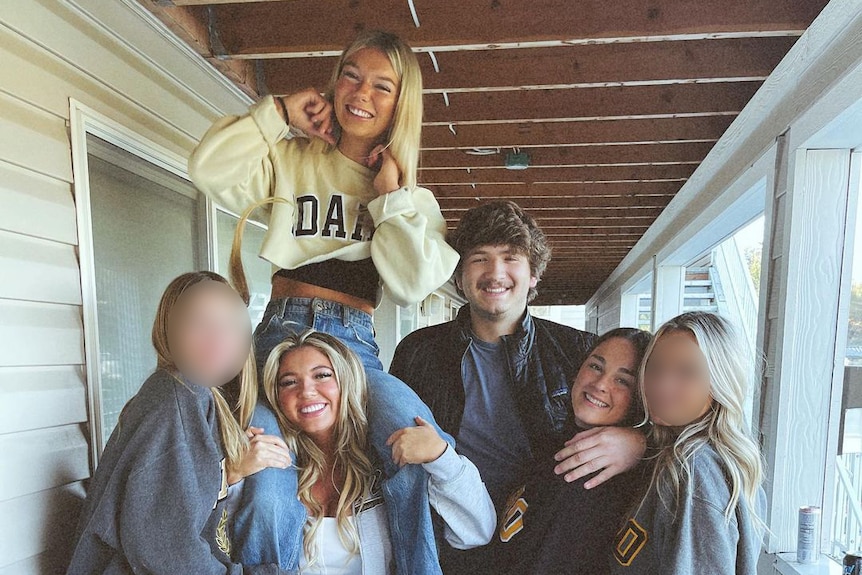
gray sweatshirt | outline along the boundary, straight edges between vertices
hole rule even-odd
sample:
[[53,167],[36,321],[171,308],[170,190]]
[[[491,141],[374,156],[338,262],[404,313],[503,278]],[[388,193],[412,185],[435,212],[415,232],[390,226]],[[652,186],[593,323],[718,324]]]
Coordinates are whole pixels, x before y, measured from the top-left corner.
[[228,492],[218,423],[211,389],[181,382],[165,371],[159,369],[145,381],[140,390],[126,405],[102,455],[94,476],[91,480],[77,530],[77,542],[67,574],[212,575],[276,575],[289,573],[271,565],[244,567],[230,562]]
[[[726,575],[755,575],[762,539],[762,531],[758,528],[750,509],[743,501],[739,503],[728,524],[723,513],[730,499],[730,483],[724,472],[720,458],[711,446],[705,445],[696,451],[691,460],[691,478],[681,486],[682,494],[675,515],[666,508],[654,488],[649,491],[640,507],[636,507],[617,535],[611,560],[611,572],[618,575],[691,575],[695,574]],[[758,515],[762,516],[766,496],[761,488],[758,498]]]

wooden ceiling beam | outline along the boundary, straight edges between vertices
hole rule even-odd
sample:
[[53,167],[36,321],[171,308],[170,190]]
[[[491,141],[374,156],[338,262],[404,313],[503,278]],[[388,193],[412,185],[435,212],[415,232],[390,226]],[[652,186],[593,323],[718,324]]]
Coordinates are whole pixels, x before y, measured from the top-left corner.
[[215,6],[220,24],[220,36],[230,54],[256,58],[272,55],[338,52],[361,30],[374,28],[393,31],[417,48],[442,50],[446,47],[472,46],[489,49],[502,46],[522,46],[528,42],[594,43],[602,40],[615,43],[629,39],[648,41],[657,39],[703,37],[734,33],[754,36],[801,34],[826,4],[828,0],[755,0],[748,2],[701,2],[694,4],[689,0],[630,0],[613,11],[601,0],[587,0],[574,7],[569,0],[535,0],[531,2],[502,1],[482,3],[439,0],[417,5],[418,28],[414,23],[406,0],[386,0],[341,4],[336,7],[324,7],[316,0],[292,0],[288,2],[241,3]]
[[[713,146],[713,142],[699,142],[697,143],[670,143],[650,145],[599,146],[577,146],[532,148],[520,150],[530,154],[530,166],[551,165],[589,165],[635,163],[700,163]],[[437,169],[443,167],[496,167],[504,164],[506,154],[512,148],[501,148],[499,153],[488,155],[472,155],[463,150],[426,150],[421,153],[420,170]]]
[[[664,195],[662,196],[625,196],[609,197],[581,196],[554,198],[543,197],[539,198],[519,198],[516,203],[524,209],[543,208],[604,208],[609,210],[631,208],[664,208],[674,195]],[[465,210],[497,200],[498,198],[482,197],[469,199],[465,198],[451,199],[437,198],[442,210]]]
[[[725,81],[737,78],[766,78],[795,41],[795,36],[733,39],[567,46],[513,50],[444,52],[434,56],[438,67],[425,54],[419,57],[426,93],[534,89],[538,87],[567,86],[572,88],[632,84],[650,84]],[[310,86],[325,89],[338,57],[300,58],[267,59],[262,61],[263,72],[272,93],[288,94]]]
[[184,6],[178,3],[162,0],[139,0],[139,2],[156,16],[175,34],[248,95],[256,99],[259,95],[259,88],[256,66],[253,62],[219,57],[220,50],[215,47],[211,36],[210,13],[206,7]]
[[532,198],[574,196],[612,197],[638,195],[673,195],[680,189],[682,182],[668,181],[661,182],[647,181],[633,182],[553,183],[539,184],[520,183],[506,184],[478,184],[474,187],[469,184],[447,185],[436,184],[428,186],[439,200],[443,198],[481,198],[510,199],[517,202],[526,197]]
[[550,167],[546,168],[529,168],[525,170],[508,170],[502,167],[498,169],[475,170],[469,173],[464,169],[422,171],[419,180],[420,185],[449,184],[466,184],[488,182],[506,183],[523,182],[535,183],[542,182],[585,182],[608,181],[683,181],[693,173],[696,165],[680,164],[682,165],[569,167],[563,168]]
[[759,87],[762,82],[741,82],[730,84],[686,84],[663,86],[635,86],[570,90],[544,90],[453,94],[447,107],[442,98],[425,99],[425,123],[456,124],[467,122],[492,123],[556,119],[596,119],[656,115],[662,115],[734,113],[740,112]]
[[[662,211],[664,207],[630,207],[626,208],[556,207],[543,208],[532,206],[522,206],[534,217],[541,213],[558,218],[572,218],[574,226],[580,221],[605,218],[610,220],[621,219],[632,222],[648,223],[656,218]],[[445,217],[459,217],[467,209],[453,209],[442,207],[441,211]]]
[[[587,218],[575,216],[561,217],[557,214],[549,214],[545,216],[538,214],[532,214],[540,227],[550,226],[555,227],[566,227],[574,231],[596,230],[596,232],[617,233],[622,230],[631,233],[644,233],[655,218],[646,218],[642,219],[625,217],[599,217]],[[453,228],[460,220],[460,214],[444,218]]]
[[446,126],[424,126],[422,136],[422,145],[424,150],[483,147],[515,147],[577,145],[623,145],[629,143],[715,141],[721,136],[733,120],[735,116],[703,116],[699,117],[601,120],[569,122],[536,122],[517,124],[475,124],[454,126],[455,134]]
[[278,2],[283,0],[157,0],[160,4],[164,4],[178,6],[194,6],[207,5],[230,4],[248,4],[254,2]]

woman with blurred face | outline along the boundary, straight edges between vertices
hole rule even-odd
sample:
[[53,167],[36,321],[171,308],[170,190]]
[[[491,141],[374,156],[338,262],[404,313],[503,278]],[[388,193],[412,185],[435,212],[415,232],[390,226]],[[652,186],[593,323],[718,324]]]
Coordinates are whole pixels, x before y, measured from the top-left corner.
[[647,414],[652,424],[651,443],[658,451],[650,485],[618,535],[612,561],[613,572],[619,574],[680,575],[694,573],[754,575],[761,544],[762,524],[758,518],[763,509],[762,469],[758,445],[750,438],[744,412],[747,384],[753,373],[750,350],[746,349],[727,321],[714,314],[692,311],[669,321],[659,329],[643,363],[641,384]]
[[[250,442],[242,428],[247,425],[257,392],[249,319],[242,299],[221,276],[210,272],[191,272],[172,280],[161,299],[152,331],[152,339],[158,360],[157,368],[123,410],[96,469],[79,522],[75,547],[68,574],[124,573],[159,574],[186,573],[241,575],[245,573],[271,574],[282,573],[275,565],[244,566],[231,563],[231,542],[227,524],[233,520],[229,485],[268,466],[286,467],[290,461],[287,447],[279,437],[257,435]],[[241,426],[235,419],[219,388],[233,382],[239,389]]]
[[[267,96],[252,106],[246,116],[221,118],[210,129],[190,157],[189,172],[197,187],[219,204],[243,215],[237,227],[231,257],[231,278],[247,302],[249,294],[241,262],[241,242],[245,220],[261,206],[268,225],[260,255],[275,267],[269,305],[254,335],[259,371],[274,345],[308,328],[341,337],[361,359],[367,373],[369,389],[370,439],[384,464],[387,478],[384,487],[394,534],[404,543],[395,547],[400,575],[440,574],[435,537],[426,494],[428,477],[419,467],[398,468],[386,440],[394,431],[411,425],[417,416],[430,423],[450,444],[455,442],[439,430],[429,409],[410,388],[383,370],[374,337],[373,312],[384,291],[398,305],[413,305],[450,279],[459,256],[445,241],[446,224],[433,193],[417,184],[422,116],[422,75],[416,56],[405,42],[386,32],[364,32],[346,47],[337,62],[325,94],[312,87],[284,96]],[[272,534],[294,532],[301,527],[302,512],[290,492],[296,488],[295,471],[258,474],[244,486],[244,503],[236,523],[236,535],[248,543],[239,558],[252,562],[278,561],[278,549],[292,546],[290,541],[275,541]],[[275,416],[262,404],[254,414],[254,426],[275,429]],[[272,508],[275,497],[286,499]]]
[[[392,538],[386,517],[386,505],[380,493],[380,467],[367,439],[368,423],[366,414],[367,386],[363,368],[358,358],[340,340],[324,333],[309,331],[297,336],[292,336],[274,348],[265,364],[264,387],[266,398],[275,411],[279,426],[290,449],[295,454],[298,477],[298,499],[302,507],[303,528],[300,534],[283,534],[291,537],[292,547],[279,550],[287,562],[286,568],[299,568],[303,574],[390,574],[395,572],[394,560],[396,540]],[[493,505],[475,466],[447,443],[427,421],[417,417],[414,425],[394,432],[387,442],[400,466],[420,466],[430,475],[427,498],[445,524],[444,535],[449,545],[463,549],[487,543],[494,531],[496,520]]]
[[[632,501],[631,493],[637,492],[641,474],[639,469],[613,477],[605,483],[588,490],[583,486],[593,475],[568,483],[553,472],[555,461],[539,464],[536,474],[511,496],[495,542],[498,552],[492,554],[498,562],[492,572],[579,575],[609,573],[607,560],[618,524]],[[638,376],[641,359],[650,340],[649,332],[628,328],[620,328],[608,332],[598,339],[572,382],[571,399],[574,429],[579,431],[606,426],[632,426],[643,419],[639,394]]]

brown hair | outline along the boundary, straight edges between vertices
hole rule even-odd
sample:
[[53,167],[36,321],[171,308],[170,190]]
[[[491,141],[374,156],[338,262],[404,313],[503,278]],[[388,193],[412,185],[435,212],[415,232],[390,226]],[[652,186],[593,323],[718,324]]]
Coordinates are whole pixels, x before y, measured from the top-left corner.
[[[482,204],[466,211],[458,224],[457,228],[447,234],[447,241],[459,254],[461,258],[455,270],[455,275],[459,276],[462,270],[462,260],[473,250],[482,246],[494,246],[505,245],[528,257],[532,276],[540,280],[551,257],[551,248],[547,243],[546,238],[534,219],[515,203],[510,201],[496,201]],[[531,288],[528,295],[528,302],[533,300],[538,293],[536,288]]]
[[[244,366],[233,382],[226,385],[239,386],[238,409],[238,421],[219,388],[210,388],[213,395],[225,454],[229,464],[237,464],[248,447],[248,441],[243,430],[250,422],[257,397],[256,364],[252,348]],[[229,285],[226,279],[220,275],[209,271],[187,272],[172,280],[164,292],[159,303],[151,333],[152,343],[157,356],[157,367],[166,371],[179,378],[179,372],[170,352],[168,344],[169,320],[171,312],[183,294],[194,285],[206,281],[214,281]]]
[[[614,339],[621,339],[627,341],[633,348],[635,352],[635,366],[640,380],[640,369],[647,349],[652,339],[652,334],[646,331],[637,328],[619,327],[605,333],[595,340],[584,362],[589,361],[589,356],[593,354],[597,348],[607,341]],[[623,426],[638,426],[643,423],[645,413],[641,397],[639,384],[633,388],[631,403],[628,412],[625,417],[618,425]]]

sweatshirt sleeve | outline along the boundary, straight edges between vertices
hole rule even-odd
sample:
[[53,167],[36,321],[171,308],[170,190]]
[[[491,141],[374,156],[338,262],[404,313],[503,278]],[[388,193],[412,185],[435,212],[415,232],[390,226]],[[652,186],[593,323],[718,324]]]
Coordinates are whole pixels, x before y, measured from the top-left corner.
[[158,442],[166,447],[158,456],[148,460],[140,460],[138,467],[125,481],[118,517],[119,536],[127,560],[135,573],[150,575],[175,575],[179,573],[194,573],[202,575],[287,575],[275,565],[245,566],[237,564],[225,564],[216,557],[210,544],[203,535],[216,501],[211,487],[214,473],[210,473],[207,447],[186,435],[178,437],[172,442]]
[[467,549],[487,544],[491,539],[496,529],[496,512],[486,488],[475,465],[465,457],[457,454],[451,446],[447,446],[443,454],[436,460],[422,465],[430,475],[428,488],[430,504],[445,522],[445,540],[456,549]]
[[278,112],[272,96],[267,96],[250,108],[249,114],[242,116],[228,116],[217,121],[206,133],[189,158],[189,174],[197,188],[220,205],[239,214],[247,207],[272,195],[274,172],[273,160],[277,144],[288,136],[289,128]]
[[679,510],[679,518],[674,522],[672,517],[666,517],[664,523],[664,532],[661,537],[662,543],[656,551],[656,557],[660,564],[659,575],[689,575],[693,573],[708,573],[712,575],[736,575],[738,531],[735,516],[728,525],[721,509],[710,502],[695,496],[691,496],[686,499],[686,507]]
[[424,188],[418,187],[413,190],[403,188],[378,197],[369,202],[368,209],[376,228],[371,243],[371,256],[389,295],[397,305],[408,305],[419,301],[450,279],[459,259],[457,252],[445,241],[446,225],[438,204],[432,193]]

